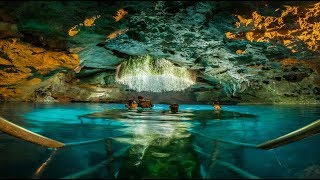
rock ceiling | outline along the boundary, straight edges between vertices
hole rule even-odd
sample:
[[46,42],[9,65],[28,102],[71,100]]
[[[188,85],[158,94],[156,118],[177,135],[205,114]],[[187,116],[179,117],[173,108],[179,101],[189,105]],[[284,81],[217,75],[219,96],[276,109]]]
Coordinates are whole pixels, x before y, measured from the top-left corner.
[[[0,72],[1,76],[0,97],[5,100],[42,101],[100,101],[115,102],[122,101],[133,90],[115,82],[116,69],[122,62],[147,55],[155,59],[164,59],[180,67],[188,69],[197,73],[196,83],[186,90],[192,94],[193,101],[208,102],[217,98],[223,101],[230,101],[250,103],[318,103],[320,88],[319,68],[320,14],[320,2],[312,1],[303,2],[291,1],[278,2],[266,1],[253,2],[247,1],[234,2],[224,1],[193,2],[185,1],[126,1],[112,2],[90,1],[29,1],[11,2],[0,1]],[[177,101],[186,97],[177,96]],[[78,95],[71,95],[72,91]]]

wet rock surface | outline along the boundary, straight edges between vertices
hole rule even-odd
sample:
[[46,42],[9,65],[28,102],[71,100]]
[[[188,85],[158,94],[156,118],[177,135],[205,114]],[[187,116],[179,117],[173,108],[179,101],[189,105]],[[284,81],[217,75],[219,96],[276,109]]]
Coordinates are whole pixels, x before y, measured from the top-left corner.
[[[197,83],[183,91],[163,93],[163,100],[158,93],[146,92],[149,97],[154,99],[156,103],[171,101],[176,101],[180,103],[210,103],[214,100],[219,100],[224,103],[257,103],[312,104],[319,103],[320,76],[319,49],[307,49],[303,43],[297,43],[295,51],[281,41],[280,37],[268,42],[247,39],[256,36],[247,32],[260,33],[257,29],[252,30],[249,26],[242,25],[238,27],[234,24],[240,19],[236,15],[249,19],[255,11],[265,17],[278,17],[288,10],[287,6],[297,6],[301,9],[312,8],[317,11],[315,2],[298,3],[289,1],[285,2],[250,2],[244,1],[236,2],[218,1],[198,2],[176,1],[113,2],[87,1],[73,1],[69,2],[57,1],[32,1],[20,2],[2,1],[0,11],[0,100],[16,101],[65,102],[73,101],[106,102],[123,102],[126,98],[140,94],[145,92],[135,92],[116,82],[115,77],[117,66],[124,61],[134,57],[148,55],[156,59],[164,58],[178,66],[187,68],[196,72],[197,76]],[[288,15],[283,19],[288,29],[292,26],[298,26],[297,22],[289,22]],[[319,23],[316,17],[310,18],[308,23],[312,24]],[[236,38],[230,38],[232,34],[238,33]],[[295,16],[294,11],[290,11],[291,16]]]

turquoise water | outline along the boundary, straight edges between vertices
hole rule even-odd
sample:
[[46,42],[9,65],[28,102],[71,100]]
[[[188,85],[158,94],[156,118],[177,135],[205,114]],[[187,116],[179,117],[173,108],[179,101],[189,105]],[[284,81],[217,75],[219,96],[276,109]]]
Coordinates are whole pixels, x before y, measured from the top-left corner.
[[[177,114],[169,113],[167,104],[156,104],[153,109],[137,110],[139,111],[125,109],[123,104],[98,104],[83,103],[61,104],[5,103],[0,106],[1,116],[14,123],[34,132],[67,144],[105,138],[109,138],[108,140],[82,145],[62,148],[57,151],[24,141],[0,132],[0,178],[97,178],[204,178],[245,178],[251,177],[270,178],[320,178],[320,134],[294,143],[270,150],[262,150],[223,142],[216,139],[252,144],[255,145],[285,134],[304,126],[320,118],[320,106],[293,106],[253,105],[224,105],[220,113],[215,113],[210,105],[181,105]],[[77,174],[84,171],[88,173]],[[112,161],[106,161],[113,157]],[[45,165],[38,171],[41,165]]]

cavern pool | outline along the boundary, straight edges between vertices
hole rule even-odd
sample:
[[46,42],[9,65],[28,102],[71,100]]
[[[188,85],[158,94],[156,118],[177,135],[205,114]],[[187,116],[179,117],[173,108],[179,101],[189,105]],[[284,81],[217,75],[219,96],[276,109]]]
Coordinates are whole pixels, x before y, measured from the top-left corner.
[[181,105],[178,114],[171,114],[167,104],[155,104],[154,109],[134,110],[126,110],[122,104],[84,103],[55,104],[13,103],[2,103],[0,107],[1,116],[22,127],[39,134],[64,143],[72,143],[106,138],[104,140],[94,143],[62,148],[55,150],[24,141],[0,132],[0,178],[39,178],[43,179],[52,178],[154,178],[184,178],[203,179],[230,178],[320,178],[320,134],[293,143],[270,150],[255,149],[237,144],[232,144],[222,141],[224,140],[243,143],[258,144],[285,134],[304,126],[320,118],[320,106],[266,105],[222,105],[223,110],[219,113],[214,112],[210,105]]

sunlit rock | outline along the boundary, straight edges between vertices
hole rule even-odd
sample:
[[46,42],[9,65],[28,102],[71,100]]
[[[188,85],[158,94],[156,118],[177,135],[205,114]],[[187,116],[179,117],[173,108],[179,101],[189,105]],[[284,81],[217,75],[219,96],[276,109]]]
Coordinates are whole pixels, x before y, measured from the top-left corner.
[[1,68],[0,72],[1,76],[0,75],[1,94],[4,99],[18,99],[23,100],[32,94],[34,90],[41,86],[41,82],[45,80],[49,77],[60,71],[65,70],[71,70],[79,64],[79,60],[77,54],[68,54],[64,52],[58,52],[48,51],[44,49],[33,46],[27,43],[24,43],[16,39],[10,39],[6,40],[0,40],[0,48],[2,56],[0,62],[1,62],[0,66]]
[[173,91],[181,91],[187,88],[195,83],[195,75],[190,71],[185,68],[175,66],[174,64],[167,60],[163,59],[152,59],[149,55],[134,59],[130,59],[124,62],[118,67],[116,77],[116,81],[122,84],[126,85],[131,89],[135,90],[139,92],[144,91],[158,92]]

